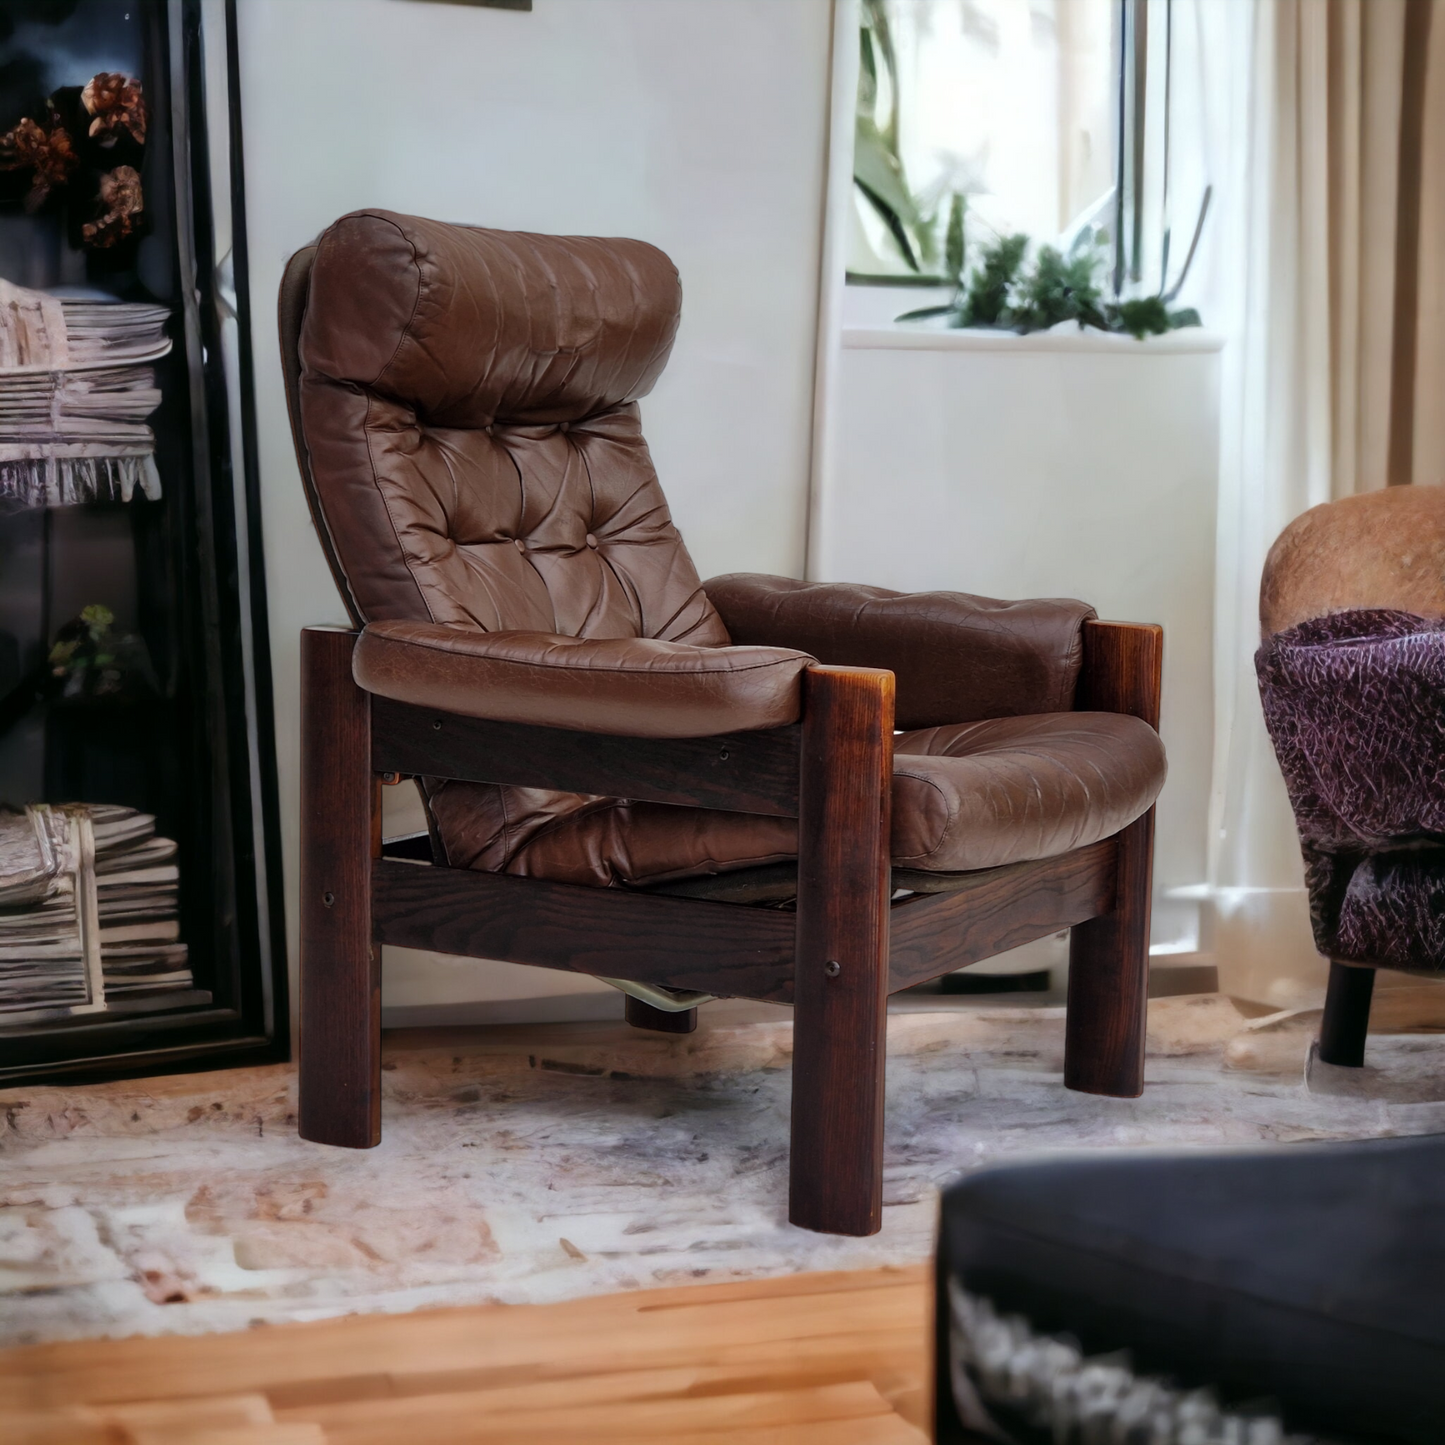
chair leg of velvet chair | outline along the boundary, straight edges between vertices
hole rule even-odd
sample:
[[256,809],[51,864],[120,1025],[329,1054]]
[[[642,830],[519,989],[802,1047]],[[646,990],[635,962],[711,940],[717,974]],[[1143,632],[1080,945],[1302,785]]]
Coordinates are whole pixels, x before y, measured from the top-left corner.
[[1332,960],[1319,1039],[1318,1056],[1320,1061],[1332,1065],[1357,1068],[1363,1066],[1375,975],[1375,969],[1350,966]]
[[697,1028],[697,1008],[680,1011],[670,1011],[659,1009],[627,994],[625,998],[625,1018],[627,1023],[638,1028],[673,1034],[690,1034]]
[[1143,1091],[1151,901],[1154,816],[1153,809],[1120,833],[1115,904],[1111,912],[1074,927],[1071,932],[1065,1044],[1064,1086],[1077,1091],[1119,1097],[1138,1097]]
[[884,1069],[889,956],[890,826],[894,680],[891,673],[861,668],[813,667],[806,674],[800,784],[799,861],[794,996],[794,1044],[789,1217],[793,1224],[820,1232],[859,1236],[875,1233],[881,1226]]
[[299,1083],[298,1130],[306,1140],[354,1148],[368,1148],[380,1143],[380,950],[372,938],[371,865],[380,850],[380,784],[371,767],[370,699],[352,680],[351,661],[355,633],[310,627],[301,634],[302,693]]

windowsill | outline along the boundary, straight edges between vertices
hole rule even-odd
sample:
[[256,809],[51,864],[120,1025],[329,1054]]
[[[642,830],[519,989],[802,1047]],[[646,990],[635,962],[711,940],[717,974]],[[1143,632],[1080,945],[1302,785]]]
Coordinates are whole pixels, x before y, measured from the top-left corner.
[[890,325],[845,327],[841,333],[841,348],[851,350],[920,350],[976,352],[1026,352],[1124,354],[1195,354],[1219,352],[1224,346],[1224,336],[1204,328],[1192,327],[1141,340],[1129,336],[1090,329],[1076,329],[1020,334],[1009,331],[952,328],[926,323],[895,323]]

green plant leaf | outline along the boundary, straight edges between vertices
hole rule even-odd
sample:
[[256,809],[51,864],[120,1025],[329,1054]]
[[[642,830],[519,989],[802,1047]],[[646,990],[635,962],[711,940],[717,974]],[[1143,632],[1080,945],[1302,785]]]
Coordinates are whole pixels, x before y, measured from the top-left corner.
[[1111,323],[1110,329],[1125,332],[1139,340],[1151,335],[1160,335],[1171,329],[1168,311],[1162,299],[1158,295],[1121,301],[1107,308],[1106,315]]
[[979,264],[970,277],[959,311],[959,326],[996,326],[1008,323],[1010,295],[1021,267],[1029,238],[1022,233],[1001,238],[982,252]]
[[867,27],[860,27],[860,69],[858,107],[860,113],[871,117],[877,101],[877,67],[872,36]]
[[947,315],[953,312],[955,308],[952,304],[922,308],[902,313],[894,319],[899,322],[918,320]]
[[906,184],[900,162],[872,121],[859,115],[855,132],[854,179],[889,229],[910,268],[916,271],[920,270],[917,237],[922,223],[916,204]]
[[965,227],[967,204],[966,197],[956,192],[951,196],[944,248],[944,268],[947,275],[956,282],[961,284],[965,265],[966,245]]
[[876,121],[877,75],[877,62],[881,61],[889,83],[889,115],[880,130],[890,150],[897,154],[899,95],[896,59],[886,9],[882,0],[863,0],[861,31],[869,37],[870,50],[874,62],[871,74],[873,85],[873,103],[867,118]]
[[1020,279],[1012,308],[1013,322],[1020,333],[1048,329],[1063,322],[1073,321],[1081,325],[1106,326],[1105,318],[1100,308],[1101,296],[1097,280],[1100,257],[1093,251],[1071,252],[1067,260],[1055,247],[1045,246],[1040,249],[1032,270]]

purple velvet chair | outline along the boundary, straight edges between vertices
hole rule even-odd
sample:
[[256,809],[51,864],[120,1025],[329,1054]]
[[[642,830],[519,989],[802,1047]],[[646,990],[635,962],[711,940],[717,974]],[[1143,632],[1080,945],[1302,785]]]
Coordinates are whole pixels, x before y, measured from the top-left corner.
[[1318,1056],[1327,1064],[1362,1065],[1375,970],[1382,967],[1431,976],[1445,975],[1445,488],[1408,486],[1364,494],[1316,507],[1293,522],[1276,541],[1266,562],[1261,592],[1262,645],[1255,657],[1265,717],[1286,782],[1301,838],[1316,946],[1332,961]]

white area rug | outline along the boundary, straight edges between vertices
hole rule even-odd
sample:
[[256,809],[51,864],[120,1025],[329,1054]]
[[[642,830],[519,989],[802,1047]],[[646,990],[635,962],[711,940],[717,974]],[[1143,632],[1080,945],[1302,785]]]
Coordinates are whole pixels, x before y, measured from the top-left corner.
[[392,1038],[386,1060],[383,1144],[363,1153],[305,1144],[295,1136],[293,1073],[283,1066],[81,1087],[0,1090],[0,1344],[91,1336],[240,1329],[258,1322],[491,1301],[535,1302],[656,1285],[922,1261],[931,1251],[936,1188],[962,1169],[1028,1150],[1154,1144],[1213,1145],[1445,1131],[1445,1036],[1371,1038],[1371,1069],[1332,1086],[1320,1068],[1303,1080],[1311,1018],[1259,1033],[1224,998],[1205,996],[1152,1004],[1148,1089],[1137,1102],[1090,1098],[1061,1088],[1063,1009],[912,999],[890,1021],[885,1228],[870,1240],[837,1239],[794,1229],[785,1222],[791,1027],[787,1010],[732,1003],[706,1007],[698,1033],[677,1039],[610,1024],[522,1025]]

